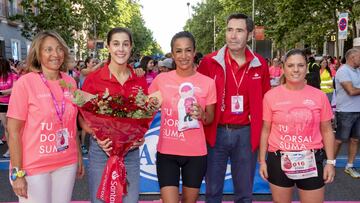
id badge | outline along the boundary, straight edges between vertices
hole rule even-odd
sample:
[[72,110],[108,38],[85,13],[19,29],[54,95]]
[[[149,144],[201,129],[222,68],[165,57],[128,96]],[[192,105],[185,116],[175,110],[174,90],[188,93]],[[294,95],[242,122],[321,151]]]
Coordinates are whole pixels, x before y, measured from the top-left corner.
[[243,100],[243,96],[236,95],[238,96],[231,96],[231,113],[235,114],[239,114],[243,113],[243,107],[244,105]]
[[69,148],[69,133],[67,128],[65,128],[58,130],[56,133],[56,144],[57,152],[60,152],[65,150]]

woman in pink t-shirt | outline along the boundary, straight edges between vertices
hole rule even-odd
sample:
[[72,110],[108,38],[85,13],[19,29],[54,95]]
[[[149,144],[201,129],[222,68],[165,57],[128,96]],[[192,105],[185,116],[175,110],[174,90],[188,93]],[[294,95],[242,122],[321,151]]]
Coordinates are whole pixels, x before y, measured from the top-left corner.
[[148,86],[150,86],[150,85],[154,79],[158,74],[158,70],[156,66],[155,67],[155,62],[152,58],[151,56],[145,56],[141,59],[140,63],[140,67],[145,71],[145,76]]
[[69,59],[69,50],[65,42],[57,33],[50,31],[42,31],[34,38],[30,48],[27,60],[29,72],[21,77],[14,86],[12,92],[7,113],[8,121],[10,160],[10,179],[13,190],[21,203],[65,203],[70,202],[76,175],[83,176],[84,172],[78,138],[76,134],[77,107],[71,103],[72,93],[60,86],[61,79],[76,88],[76,81],[66,74],[66,64]]
[[171,45],[172,55],[176,65],[176,70],[160,74],[155,78],[149,89],[150,94],[159,91],[163,98],[161,106],[161,125],[156,157],[157,173],[161,196],[163,202],[179,202],[179,187],[180,173],[182,180],[182,198],[186,202],[196,202],[201,184],[206,170],[207,158],[206,160],[207,151],[204,131],[202,126],[212,123],[214,116],[214,108],[216,101],[216,93],[215,82],[210,78],[195,71],[194,67],[195,45],[195,39],[191,33],[185,31],[175,34],[171,41]]
[[[285,56],[284,71],[285,83],[267,92],[264,97],[263,106],[263,124],[260,145],[259,159],[260,167],[259,171],[262,178],[269,181],[272,193],[273,201],[278,202],[291,202],[294,184],[296,185],[299,191],[300,198],[302,202],[324,202],[324,183],[330,183],[334,180],[335,172],[334,167],[335,163],[334,156],[334,137],[331,125],[332,111],[328,100],[326,96],[322,91],[306,85],[305,77],[307,69],[306,57],[302,51],[298,49],[292,49]],[[326,153],[327,158],[326,165],[323,167],[323,161]]]
[[[8,109],[8,105],[11,92],[14,82],[18,79],[17,74],[13,73],[11,69],[11,67],[9,61],[4,58],[1,58],[0,61],[0,117],[1,123],[3,126],[5,130],[4,134],[8,140],[7,125],[6,113]],[[8,159],[9,155],[9,150],[7,150],[7,152],[2,156]]]

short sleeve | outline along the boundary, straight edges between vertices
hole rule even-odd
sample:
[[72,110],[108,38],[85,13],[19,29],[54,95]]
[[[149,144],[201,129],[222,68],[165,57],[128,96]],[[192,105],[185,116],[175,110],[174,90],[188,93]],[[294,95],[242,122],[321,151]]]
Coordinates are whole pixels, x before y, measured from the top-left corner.
[[332,119],[333,118],[333,114],[331,106],[329,101],[327,97],[324,93],[321,92],[321,100],[322,106],[320,116],[320,120],[323,121],[327,121]]
[[82,90],[90,93],[95,93],[90,91],[94,88],[91,87],[93,83],[92,81],[92,77],[89,75],[90,76],[86,77],[81,88]]
[[351,81],[351,79],[345,68],[346,67],[339,69],[338,73],[337,71],[335,78],[336,76],[336,78],[340,83],[343,82]]
[[19,79],[19,75],[15,73],[11,73],[13,74],[11,76],[13,81],[17,81]]
[[215,81],[212,79],[209,80],[211,81],[210,84],[209,88],[208,97],[206,99],[206,105],[208,105],[215,104],[217,101],[217,97],[216,90]]
[[165,74],[163,73],[162,73],[156,77],[155,78],[150,85],[148,89],[149,94],[151,94],[159,90],[159,85],[158,85],[160,77],[161,79],[161,74]]
[[272,120],[272,112],[269,100],[268,99],[269,95],[267,94],[265,94],[263,101],[263,119],[264,121],[268,121],[271,122]]
[[27,119],[28,109],[29,98],[28,89],[26,89],[26,86],[31,86],[25,84],[26,80],[19,80],[19,81],[15,83],[11,93],[8,109],[7,113],[7,117],[16,119],[21,120],[25,120]]

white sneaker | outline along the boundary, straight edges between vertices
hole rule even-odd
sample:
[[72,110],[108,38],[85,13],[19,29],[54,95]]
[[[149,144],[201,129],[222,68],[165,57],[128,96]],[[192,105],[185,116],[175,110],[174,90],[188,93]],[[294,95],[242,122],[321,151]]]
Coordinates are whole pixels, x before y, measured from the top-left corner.
[[3,155],[4,158],[10,158],[10,154],[8,149]]
[[360,178],[360,173],[357,171],[356,170],[354,167],[348,167],[350,168],[345,168],[344,172],[351,176],[351,177],[356,178]]
[[0,145],[3,145],[4,143],[1,139],[0,141]]

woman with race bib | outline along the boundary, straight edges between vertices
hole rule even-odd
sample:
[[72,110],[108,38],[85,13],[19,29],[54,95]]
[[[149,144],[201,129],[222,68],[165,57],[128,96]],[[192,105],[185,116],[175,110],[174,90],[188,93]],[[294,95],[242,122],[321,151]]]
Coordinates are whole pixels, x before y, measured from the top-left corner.
[[[307,69],[306,57],[302,51],[298,49],[293,49],[286,54],[284,68],[285,83],[271,90],[265,94],[263,105],[263,124],[260,145],[259,159],[260,167],[259,171],[261,177],[269,182],[274,202],[291,202],[294,185],[299,189],[300,202],[324,202],[324,184],[333,182],[335,174],[334,145],[334,139],[333,130],[331,126],[332,110],[326,95],[320,90],[314,88],[306,84],[305,76]],[[326,156],[327,159],[324,167],[323,163]]]

